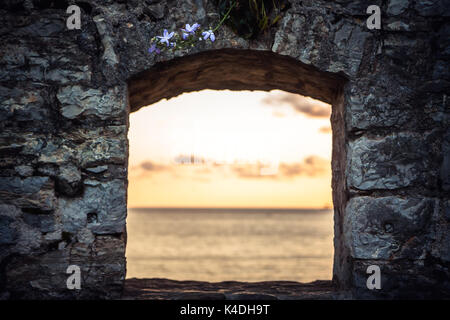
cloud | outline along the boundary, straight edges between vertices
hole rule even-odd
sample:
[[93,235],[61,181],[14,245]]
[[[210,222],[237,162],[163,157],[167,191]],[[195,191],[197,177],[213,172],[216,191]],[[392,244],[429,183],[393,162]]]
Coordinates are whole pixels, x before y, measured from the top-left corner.
[[175,163],[180,164],[204,164],[206,161],[206,159],[193,154],[191,155],[179,154],[181,155],[177,155],[174,159]]
[[289,164],[285,163],[281,163],[279,167],[280,172],[286,177],[303,176],[309,176],[313,177],[323,175],[330,167],[330,161],[327,160],[318,156],[311,155],[305,158],[302,162]]
[[272,175],[262,175],[261,173],[263,169],[269,167],[266,165],[261,164],[263,163],[247,163],[245,164],[232,164],[231,167],[233,173],[235,173],[238,177],[243,178],[276,178],[276,174]]
[[322,118],[329,118],[331,113],[331,106],[323,102],[307,97],[302,96],[298,94],[295,94],[284,92],[278,94],[265,97],[262,101],[264,104],[272,106],[287,105],[291,107],[297,112],[304,114],[309,117]]
[[300,176],[307,176],[314,177],[324,175],[330,168],[330,161],[315,155],[312,155],[307,157],[300,162],[288,163],[279,163],[278,170],[271,175],[261,175],[261,169],[268,167],[260,163],[240,165],[233,165],[232,170],[239,178],[263,178],[279,179],[294,178]]
[[169,167],[165,165],[157,164],[151,161],[147,160],[147,161],[142,162],[139,167],[144,170],[148,172],[156,172],[163,171],[169,169]]
[[321,126],[323,127],[319,128],[319,132],[325,134],[330,134],[332,131],[331,126]]
[[[129,176],[134,176],[138,178],[143,178],[145,179],[150,177],[156,173],[169,173],[175,178],[191,179],[205,182],[209,181],[209,178],[213,171],[211,167],[204,164],[204,160],[202,157],[200,162],[198,157],[194,159],[192,163],[189,161],[191,160],[190,156],[178,155],[180,156],[175,157],[176,163],[167,162],[169,163],[158,163],[148,160],[142,162],[137,166],[131,167],[129,171]],[[187,164],[191,164],[188,166],[183,166]]]
[[171,172],[175,177],[208,182],[212,177],[222,176],[229,177],[229,173],[243,179],[275,179],[279,180],[286,179],[291,179],[296,177],[305,176],[314,177],[326,174],[330,168],[330,161],[315,155],[311,155],[298,162],[288,163],[282,162],[273,164],[260,162],[238,163],[227,163],[219,164],[215,162],[194,162],[192,166],[185,166],[178,164],[161,164],[153,162],[149,160],[143,162],[137,167],[145,172],[141,177],[145,177],[149,173],[164,172]]
[[276,117],[281,118],[286,117],[286,114],[278,111],[273,111],[272,114],[275,118]]

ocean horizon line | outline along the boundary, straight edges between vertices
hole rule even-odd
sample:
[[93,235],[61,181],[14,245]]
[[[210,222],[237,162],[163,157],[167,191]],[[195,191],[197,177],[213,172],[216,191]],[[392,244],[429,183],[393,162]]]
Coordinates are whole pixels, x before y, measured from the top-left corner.
[[248,210],[252,210],[256,211],[261,210],[287,211],[328,211],[333,210],[333,207],[315,208],[306,208],[308,207],[300,208],[288,208],[266,207],[128,207],[127,210]]

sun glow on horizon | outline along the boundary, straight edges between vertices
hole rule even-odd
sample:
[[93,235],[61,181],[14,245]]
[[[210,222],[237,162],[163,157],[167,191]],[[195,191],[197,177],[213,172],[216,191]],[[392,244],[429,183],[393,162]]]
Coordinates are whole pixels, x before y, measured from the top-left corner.
[[128,201],[128,207],[228,207],[243,208],[321,208],[331,205],[331,137],[329,117],[331,107],[323,102],[276,90],[271,92],[253,91],[241,91],[237,92],[204,90],[199,92],[186,93],[169,100],[164,100],[144,108],[130,115],[129,141],[130,145]]

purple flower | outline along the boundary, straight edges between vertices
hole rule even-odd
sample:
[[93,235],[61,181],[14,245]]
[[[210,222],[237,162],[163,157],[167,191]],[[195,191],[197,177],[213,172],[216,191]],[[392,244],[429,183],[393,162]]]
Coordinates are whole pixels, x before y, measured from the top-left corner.
[[212,30],[207,30],[209,31],[202,32],[203,38],[205,40],[207,40],[209,38],[213,43],[215,40],[215,36]]
[[188,24],[186,24],[185,28],[180,30],[186,33],[191,34],[195,33],[196,31],[200,26],[198,23],[196,23],[191,26]]
[[155,44],[152,44],[150,48],[148,49],[149,53],[151,53],[156,52],[156,54],[160,54],[161,51],[160,50]]
[[195,34],[196,30],[201,26],[197,23],[195,23],[191,26],[188,24],[187,23],[184,29],[181,29],[183,34],[182,35],[182,36],[184,40],[190,36],[188,35]]
[[159,39],[160,43],[166,43],[167,46],[170,46],[169,40],[174,36],[174,32],[168,33],[167,29],[164,29],[163,36],[157,36],[158,40]]

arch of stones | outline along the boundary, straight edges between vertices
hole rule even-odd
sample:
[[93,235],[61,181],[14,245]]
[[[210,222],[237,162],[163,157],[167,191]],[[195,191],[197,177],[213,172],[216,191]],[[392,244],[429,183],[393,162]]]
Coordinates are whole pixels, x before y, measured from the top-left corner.
[[[220,29],[215,44],[204,43],[189,50],[153,56],[147,52],[151,38],[164,28],[173,29],[188,23],[214,24],[219,20],[214,5],[209,0],[163,1],[82,1],[82,30],[67,30],[65,8],[76,1],[32,1],[10,0],[0,8],[0,70],[0,295],[7,298],[118,298],[122,292],[126,271],[125,259],[127,199],[128,115],[143,106],[187,92],[201,89],[264,90],[279,89],[314,97],[332,104],[333,153],[332,158],[332,180],[335,217],[335,254],[333,280],[336,289],[351,293],[355,297],[413,297],[450,295],[450,138],[448,101],[450,41],[449,9],[442,1],[372,0],[382,8],[382,30],[368,30],[365,25],[367,1],[349,0],[330,1],[318,0],[291,1],[291,6],[271,32],[251,41],[240,38],[226,27]],[[369,265],[381,266],[382,290],[367,290],[366,270]],[[66,269],[70,265],[81,266],[82,290],[68,290]]]

